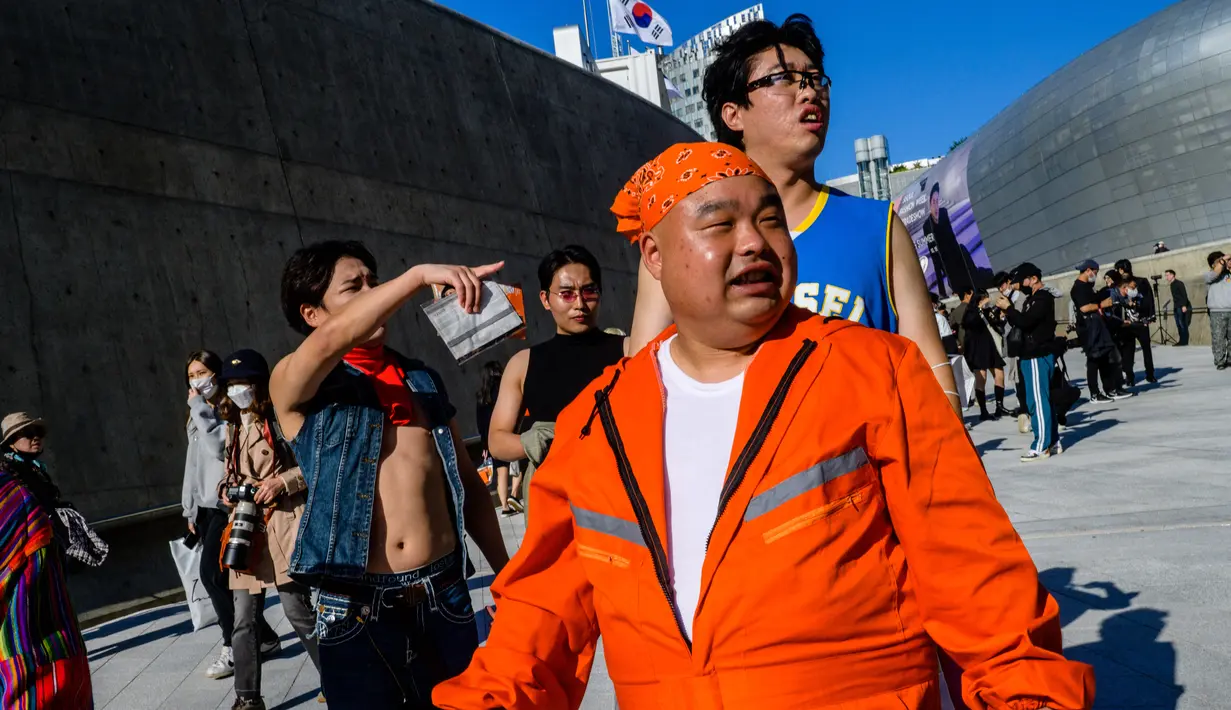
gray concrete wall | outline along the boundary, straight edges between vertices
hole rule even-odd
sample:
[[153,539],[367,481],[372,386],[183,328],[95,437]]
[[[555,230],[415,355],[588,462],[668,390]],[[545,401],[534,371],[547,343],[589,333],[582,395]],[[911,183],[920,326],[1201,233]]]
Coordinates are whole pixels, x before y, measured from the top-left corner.
[[[608,83],[433,4],[412,0],[71,0],[54,3],[0,0],[0,408],[35,410],[50,421],[53,473],[70,499],[96,520],[178,501],[182,471],[184,408],[183,358],[191,349],[257,347],[273,361],[297,342],[278,309],[278,282],[285,257],[302,244],[333,238],[361,239],[375,252],[386,276],[419,262],[509,262],[503,278],[534,287],[534,267],[550,248],[576,241],[594,250],[606,268],[604,324],[628,327],[634,291],[634,252],[616,236],[606,206],[637,165],[674,141],[695,139],[695,134],[665,113]],[[469,430],[478,363],[458,369],[416,307],[409,307],[393,320],[393,345],[421,356],[441,370]],[[550,320],[531,308],[530,341],[547,338]],[[491,356],[504,359],[518,346],[508,344]]]

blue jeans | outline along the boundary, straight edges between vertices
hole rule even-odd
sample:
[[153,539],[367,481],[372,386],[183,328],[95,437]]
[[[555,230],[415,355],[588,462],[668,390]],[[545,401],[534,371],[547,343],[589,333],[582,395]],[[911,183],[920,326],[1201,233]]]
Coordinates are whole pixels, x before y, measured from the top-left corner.
[[1178,345],[1187,345],[1189,340],[1189,320],[1191,316],[1191,307],[1189,312],[1185,313],[1178,308],[1174,310],[1175,321],[1178,335]]
[[1031,451],[1041,454],[1049,450],[1058,441],[1058,424],[1051,407],[1050,392],[1052,376],[1055,366],[1055,355],[1046,355],[1041,357],[1022,361],[1022,367],[1024,375],[1024,390],[1026,394],[1027,404],[1031,417],[1034,435]]
[[[478,635],[465,575],[459,572],[462,557],[456,552],[435,563],[408,573],[365,576],[363,586],[343,592],[329,591],[329,584],[320,592],[317,609],[322,689],[331,709],[432,708],[431,693],[436,685],[465,671],[478,645]],[[415,604],[408,603],[404,592],[412,585],[421,585],[423,598]],[[448,585],[438,589],[435,581]]]

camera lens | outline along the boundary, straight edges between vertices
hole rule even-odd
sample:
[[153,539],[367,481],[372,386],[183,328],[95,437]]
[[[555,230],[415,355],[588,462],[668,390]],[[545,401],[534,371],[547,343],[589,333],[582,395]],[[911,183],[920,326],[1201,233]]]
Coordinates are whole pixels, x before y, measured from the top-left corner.
[[259,531],[263,521],[254,500],[255,488],[247,483],[235,489],[233,497],[237,502],[232,518],[229,534],[222,560],[222,567],[239,571],[248,571],[250,554],[254,536]]

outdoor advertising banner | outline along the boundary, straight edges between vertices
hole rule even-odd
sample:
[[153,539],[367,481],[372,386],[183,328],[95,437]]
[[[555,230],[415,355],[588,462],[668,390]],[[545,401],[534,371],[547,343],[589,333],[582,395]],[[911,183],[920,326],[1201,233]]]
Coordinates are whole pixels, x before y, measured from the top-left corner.
[[968,141],[957,148],[893,200],[897,212],[911,234],[929,289],[944,299],[965,289],[990,289],[993,272],[971,205],[967,180],[967,170],[970,146]]

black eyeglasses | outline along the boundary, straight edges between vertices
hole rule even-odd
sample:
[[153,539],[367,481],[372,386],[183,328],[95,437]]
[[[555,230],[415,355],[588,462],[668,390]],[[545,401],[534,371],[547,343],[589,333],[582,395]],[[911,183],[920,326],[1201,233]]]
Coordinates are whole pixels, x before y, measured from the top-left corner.
[[770,93],[779,94],[793,94],[807,87],[812,87],[820,93],[827,93],[832,85],[832,79],[821,71],[807,71],[788,70],[773,73],[748,83],[746,87],[749,92],[764,88]]
[[579,297],[588,302],[593,302],[598,300],[602,289],[597,284],[590,284],[577,289],[565,289],[549,292],[558,296],[565,303],[573,303]]

